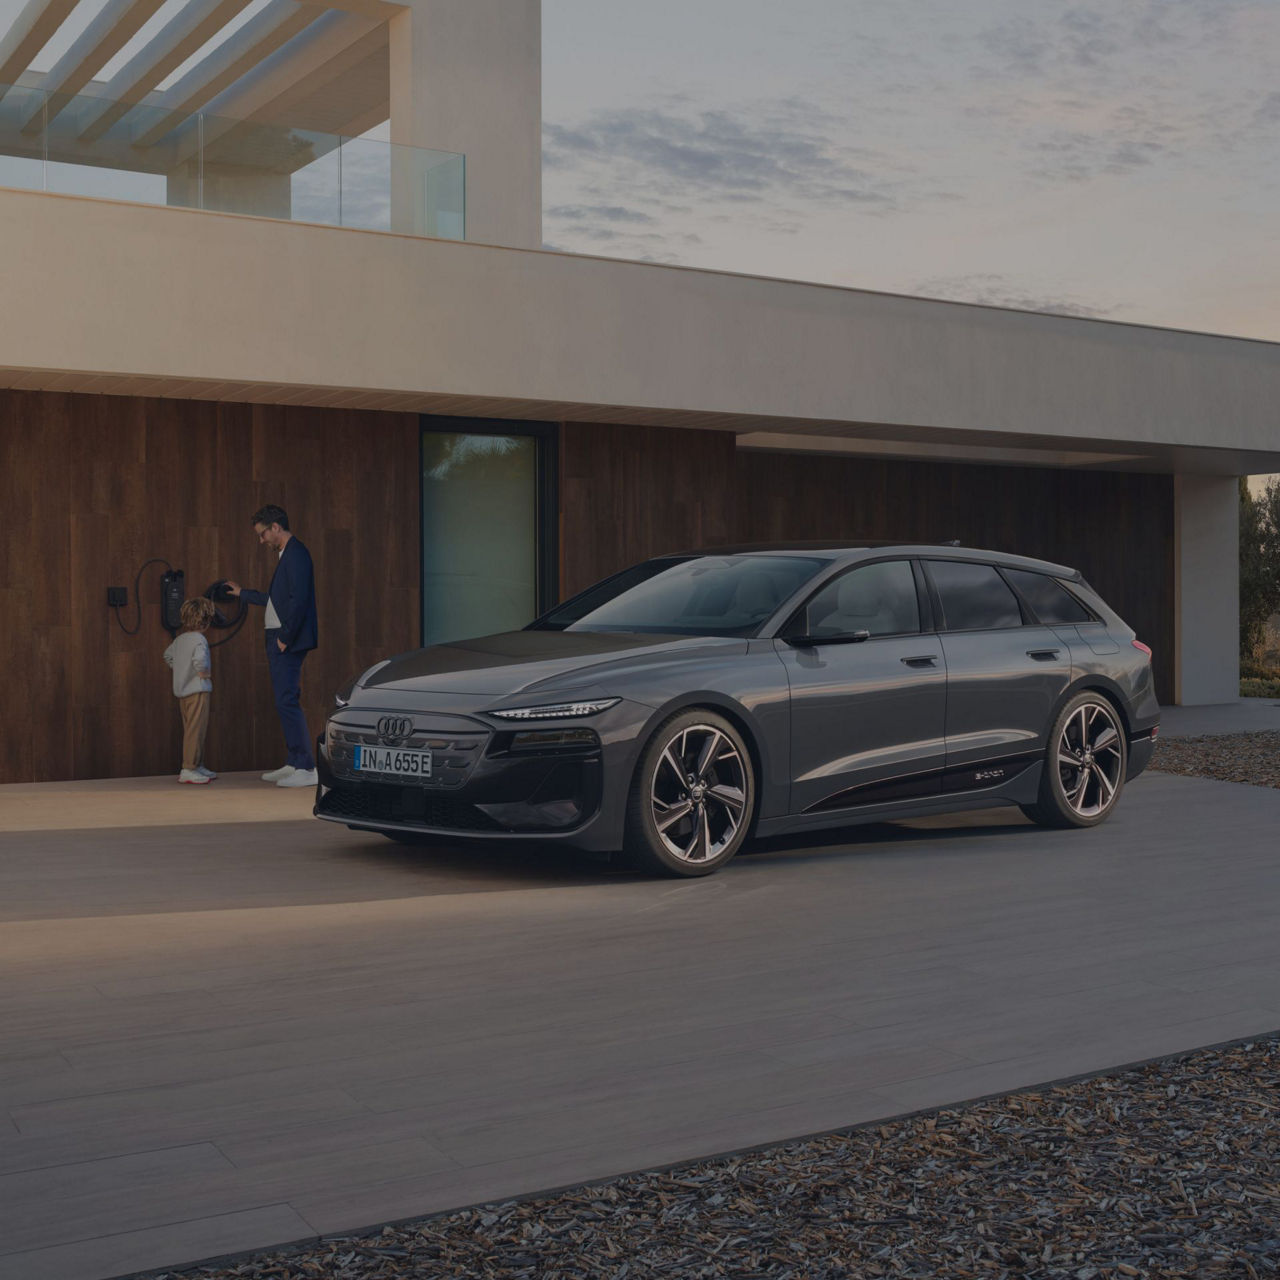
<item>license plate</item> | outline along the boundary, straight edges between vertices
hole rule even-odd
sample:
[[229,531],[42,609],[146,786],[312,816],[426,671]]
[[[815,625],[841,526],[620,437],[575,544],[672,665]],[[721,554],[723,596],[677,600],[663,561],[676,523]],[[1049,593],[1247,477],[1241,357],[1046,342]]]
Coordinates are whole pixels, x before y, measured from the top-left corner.
[[354,749],[354,769],[358,771],[401,777],[425,779],[432,777],[432,752],[428,750],[409,750],[389,748],[380,748],[358,745]]

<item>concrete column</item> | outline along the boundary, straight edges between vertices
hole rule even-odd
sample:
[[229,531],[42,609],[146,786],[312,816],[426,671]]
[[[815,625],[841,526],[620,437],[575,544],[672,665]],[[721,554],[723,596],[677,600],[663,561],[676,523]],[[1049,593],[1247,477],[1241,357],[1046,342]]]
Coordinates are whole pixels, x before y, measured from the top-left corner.
[[1239,696],[1239,664],[1238,481],[1235,477],[1175,475],[1175,628],[1176,638],[1175,701],[1182,705],[1210,705],[1236,701]]
[[[465,154],[467,240],[523,248],[541,247],[541,0],[408,0],[408,6],[389,22],[391,138],[394,144]],[[422,166],[407,155],[393,160],[393,229],[425,232]]]

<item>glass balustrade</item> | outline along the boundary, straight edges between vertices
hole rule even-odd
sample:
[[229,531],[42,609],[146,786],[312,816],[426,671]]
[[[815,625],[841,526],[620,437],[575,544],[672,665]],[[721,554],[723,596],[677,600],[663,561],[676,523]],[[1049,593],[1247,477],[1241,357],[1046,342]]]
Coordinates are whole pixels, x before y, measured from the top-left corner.
[[148,203],[452,239],[465,239],[465,159],[462,155],[289,126],[240,120],[204,113],[187,114],[164,106],[115,102],[90,95],[51,95],[38,88],[0,85],[0,186]]

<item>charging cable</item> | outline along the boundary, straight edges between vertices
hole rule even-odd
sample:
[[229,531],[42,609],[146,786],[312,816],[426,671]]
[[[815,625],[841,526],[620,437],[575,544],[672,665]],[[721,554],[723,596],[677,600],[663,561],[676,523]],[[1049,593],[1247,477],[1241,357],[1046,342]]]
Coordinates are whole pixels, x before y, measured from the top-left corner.
[[166,560],[162,558],[152,558],[145,562],[138,571],[135,580],[134,592],[136,615],[135,624],[132,629],[128,628],[121,619],[120,614],[121,605],[112,605],[116,619],[122,630],[127,635],[136,635],[140,629],[141,621],[140,583],[143,573],[152,564],[163,564],[169,572],[173,572],[173,566]]

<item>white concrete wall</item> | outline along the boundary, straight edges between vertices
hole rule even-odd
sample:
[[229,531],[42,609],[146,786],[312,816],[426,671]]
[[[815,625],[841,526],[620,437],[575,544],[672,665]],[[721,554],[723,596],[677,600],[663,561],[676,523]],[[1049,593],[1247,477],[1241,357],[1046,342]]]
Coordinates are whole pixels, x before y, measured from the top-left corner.
[[1280,345],[897,297],[733,275],[269,221],[245,217],[0,190],[0,367],[340,388],[598,405],[602,416],[626,406],[864,424],[878,437],[911,427],[981,431],[1014,444],[1045,437],[1269,451],[1275,464],[1250,470],[1280,470]]
[[1238,480],[1234,477],[1179,475],[1175,477],[1175,630],[1176,638],[1175,701],[1183,705],[1209,705],[1236,701],[1239,696],[1239,669]]
[[[466,155],[467,239],[483,243],[537,249],[541,243],[541,0],[409,0],[409,6],[390,21],[391,141]],[[398,225],[411,226],[409,209],[403,209]],[[397,207],[407,198],[397,191]]]

